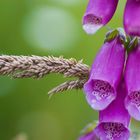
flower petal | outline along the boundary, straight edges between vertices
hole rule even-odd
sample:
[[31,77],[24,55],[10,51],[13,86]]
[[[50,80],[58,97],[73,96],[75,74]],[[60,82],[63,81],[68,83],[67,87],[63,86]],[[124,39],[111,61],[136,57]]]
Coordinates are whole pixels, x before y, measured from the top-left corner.
[[117,36],[115,39],[109,42],[107,42],[103,45],[94,62],[92,66],[89,79],[85,85],[84,84],[84,89],[86,96],[88,102],[93,109],[98,110],[102,110],[106,108],[116,97],[116,89],[121,79],[121,77],[123,70],[125,59],[125,51],[124,47],[120,42]]
[[125,108],[124,104],[124,100],[126,96],[126,89],[124,83],[120,83],[119,88],[117,90],[117,97],[105,110],[101,111],[100,110],[99,117],[99,124],[94,130],[96,134],[100,139],[101,140],[128,140],[128,139],[130,135],[129,129],[128,129],[130,121],[130,116],[128,112]]
[[128,140],[130,136],[130,134],[129,130],[125,127],[124,126],[123,124],[119,123],[105,122],[107,123],[100,123],[95,130],[98,135],[100,136],[99,139],[102,140]]
[[[126,108],[129,112],[130,115],[137,120],[140,120],[140,100],[139,100],[132,95],[130,95],[126,97],[125,104]],[[140,93],[139,94],[140,96]]]
[[140,45],[138,45],[129,55],[127,60],[125,74],[125,81],[128,93],[128,94],[125,101],[125,105],[127,109],[131,116],[137,120],[140,120],[140,74],[139,76],[140,70],[140,61],[139,63],[140,55]]
[[107,104],[109,104],[114,100],[116,96],[116,91],[115,93],[114,89],[108,82],[94,79],[93,81],[92,79],[90,80],[85,84],[85,88],[84,88],[86,93],[86,97],[88,102],[91,106],[93,108],[96,110],[100,110],[103,109],[109,105]]
[[89,0],[89,3],[86,11],[83,18],[83,29],[89,34],[93,34],[103,26],[107,24],[111,19],[115,12],[116,8],[117,8],[118,0],[103,0],[105,1],[101,0]]
[[138,0],[127,0],[127,1],[124,14],[124,27],[127,34],[134,36],[140,36],[140,1]]

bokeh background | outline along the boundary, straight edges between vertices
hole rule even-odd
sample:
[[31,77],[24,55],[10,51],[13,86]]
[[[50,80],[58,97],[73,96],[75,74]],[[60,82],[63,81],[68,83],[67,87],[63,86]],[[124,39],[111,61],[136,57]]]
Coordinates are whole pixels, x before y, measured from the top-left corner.
[[[105,34],[108,28],[120,27],[122,24],[123,11],[126,0],[121,0],[116,13],[112,20],[108,25],[108,27],[103,28],[95,35],[91,36],[87,36],[82,29],[81,20],[87,4],[88,0],[0,0],[0,54],[19,55],[38,55],[43,56],[52,55],[57,56],[62,55],[67,58],[73,57],[79,60],[83,59],[85,63],[91,65],[92,61],[100,47],[103,43]],[[39,80],[29,79],[17,79],[15,80],[8,77],[0,77],[0,140],[76,140],[84,126],[88,123],[98,119],[98,113],[92,110],[87,103],[84,96],[83,91],[72,91],[66,92],[56,95],[50,100],[48,98],[47,91],[66,80],[60,75],[52,74]]]

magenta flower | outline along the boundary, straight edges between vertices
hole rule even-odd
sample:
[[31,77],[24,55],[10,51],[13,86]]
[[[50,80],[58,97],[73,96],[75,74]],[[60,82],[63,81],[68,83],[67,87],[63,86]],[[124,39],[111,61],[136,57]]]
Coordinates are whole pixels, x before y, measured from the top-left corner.
[[125,77],[125,81],[128,93],[128,96],[126,98],[125,105],[128,110],[128,111],[132,117],[136,119],[136,120],[140,120],[140,60],[139,62],[140,58],[140,45],[138,46],[136,47],[138,48],[136,48],[129,54],[126,65]]
[[100,140],[128,140],[130,136],[129,127],[128,129],[130,122],[130,116],[128,112],[125,108],[124,104],[124,100],[126,96],[126,90],[124,84],[121,83],[120,86],[117,91],[117,96],[116,100],[113,101],[105,110],[101,111],[100,110],[99,117],[99,124],[95,129],[94,131],[98,136]]
[[127,0],[127,1],[124,14],[124,27],[127,34],[134,36],[140,36],[140,0]]
[[109,42],[107,42],[103,45],[94,62],[92,66],[89,79],[85,85],[84,84],[84,89],[86,96],[88,102],[93,109],[98,110],[102,110],[106,108],[116,97],[116,90],[119,83],[121,79],[121,77],[123,70],[125,58],[125,51],[124,47],[120,41],[118,36],[116,38]]
[[89,3],[86,11],[83,18],[83,29],[89,34],[93,34],[99,29],[103,26],[107,24],[111,19],[115,12],[118,2],[118,0],[89,0]]

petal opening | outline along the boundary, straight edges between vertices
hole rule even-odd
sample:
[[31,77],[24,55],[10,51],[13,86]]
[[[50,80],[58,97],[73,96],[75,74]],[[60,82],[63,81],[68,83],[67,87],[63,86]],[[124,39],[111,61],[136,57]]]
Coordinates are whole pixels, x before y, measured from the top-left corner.
[[129,131],[123,124],[115,122],[102,122],[104,123],[100,123],[96,128],[95,131],[98,135],[100,139],[101,140],[128,140],[130,135],[130,132]]
[[88,80],[90,81],[86,83],[84,87],[86,95],[87,100],[93,109],[94,108],[96,110],[102,110],[106,108],[116,97],[116,93],[114,89],[109,83],[105,81],[92,79],[93,80]]
[[136,92],[132,92],[126,97],[125,104],[125,105],[130,115],[137,120],[140,120],[140,91],[134,91]]
[[97,32],[103,25],[102,23],[102,19],[101,18],[96,16],[92,14],[88,14],[84,16],[83,21],[83,28],[87,34],[93,34]]

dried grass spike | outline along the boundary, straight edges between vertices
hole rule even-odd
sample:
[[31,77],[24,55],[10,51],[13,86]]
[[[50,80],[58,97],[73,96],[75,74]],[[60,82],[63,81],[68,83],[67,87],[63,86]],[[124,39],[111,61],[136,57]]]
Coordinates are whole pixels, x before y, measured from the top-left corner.
[[74,89],[82,89],[84,84],[85,84],[86,80],[85,79],[83,80],[77,79],[79,80],[71,81],[67,81],[54,88],[50,91],[48,92],[49,96],[50,97],[51,97],[55,94],[61,92]]

